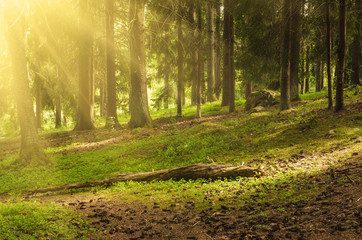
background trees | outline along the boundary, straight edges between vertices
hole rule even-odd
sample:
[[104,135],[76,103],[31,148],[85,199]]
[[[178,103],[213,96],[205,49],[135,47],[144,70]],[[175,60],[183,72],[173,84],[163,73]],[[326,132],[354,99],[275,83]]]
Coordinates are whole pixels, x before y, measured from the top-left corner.
[[[29,2],[28,10],[23,13],[27,20],[24,26],[24,48],[29,71],[30,103],[36,111],[38,126],[42,128],[63,127],[74,127],[78,130],[96,127],[118,125],[118,118],[134,127],[151,125],[149,110],[163,108],[168,110],[168,115],[182,115],[182,105],[187,104],[198,105],[195,115],[201,116],[201,105],[208,101],[222,100],[220,104],[234,110],[233,101],[241,100],[251,92],[251,85],[256,90],[265,88],[282,91],[282,110],[290,107],[289,101],[298,100],[298,94],[323,89],[325,80],[330,79],[331,91],[338,85],[337,98],[340,103],[342,85],[333,84],[333,73],[345,74],[344,84],[359,84],[359,33],[360,0],[355,0],[346,5],[346,14],[350,17],[347,23],[346,45],[350,49],[342,62],[342,55],[336,56],[337,47],[341,42],[338,28],[339,10],[337,2],[332,1],[330,5],[330,57],[328,57],[328,39],[325,8],[328,1],[304,0],[285,2],[290,5],[289,18],[283,15],[285,8],[283,1],[212,0],[208,1],[153,0],[143,1],[126,0],[88,1],[84,0],[54,1],[39,0]],[[0,89],[1,95],[0,120],[4,123],[0,128],[1,134],[5,135],[9,128],[17,128],[17,120],[21,116],[14,115],[15,103],[6,91],[11,85],[9,67],[10,47],[0,37],[1,55]],[[291,28],[285,28],[290,19]],[[289,37],[289,45],[283,36]],[[282,34],[290,29],[290,34]],[[344,70],[343,61],[348,67]],[[79,27],[73,23],[79,21]]]

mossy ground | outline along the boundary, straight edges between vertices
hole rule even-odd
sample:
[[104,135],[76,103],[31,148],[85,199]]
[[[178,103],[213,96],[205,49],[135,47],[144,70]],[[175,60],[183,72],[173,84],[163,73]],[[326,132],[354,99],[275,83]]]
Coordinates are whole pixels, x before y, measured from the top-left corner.
[[[327,100],[324,93],[303,95],[301,101],[294,103],[292,111],[280,112],[277,106],[269,108],[265,112],[249,114],[243,111],[244,101],[237,102],[237,113],[230,114],[218,103],[206,104],[203,108],[203,118],[199,119],[192,117],[197,111],[192,107],[186,107],[182,118],[172,117],[177,114],[175,109],[164,110],[153,113],[155,127],[129,130],[125,125],[119,130],[99,129],[87,132],[71,132],[64,130],[42,132],[41,136],[43,144],[52,164],[44,167],[13,168],[12,163],[17,158],[18,138],[1,139],[0,168],[0,193],[14,195],[20,194],[32,189],[102,179],[124,172],[142,172],[188,165],[195,163],[246,165],[263,169],[265,175],[260,178],[242,179],[222,179],[215,181],[202,180],[194,181],[170,181],[147,183],[138,183],[132,182],[118,183],[108,189],[100,188],[78,190],[70,193],[86,195],[90,192],[96,192],[99,196],[116,201],[136,202],[151,205],[156,203],[165,206],[173,205],[181,208],[189,203],[193,204],[193,211],[204,211],[215,212],[223,206],[234,208],[251,205],[258,206],[261,213],[263,206],[313,201],[318,194],[325,190],[325,186],[315,183],[315,178],[328,180],[331,176],[326,171],[332,167],[344,166],[347,162],[360,160],[362,133],[361,97],[352,91],[346,93],[346,110],[338,114],[327,110]],[[48,206],[37,203],[41,211],[47,211]],[[32,201],[20,204],[32,204]]]

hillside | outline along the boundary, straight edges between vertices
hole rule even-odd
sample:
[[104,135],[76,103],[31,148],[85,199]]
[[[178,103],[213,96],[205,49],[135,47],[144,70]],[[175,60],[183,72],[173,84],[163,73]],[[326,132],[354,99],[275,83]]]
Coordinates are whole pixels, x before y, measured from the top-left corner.
[[[276,105],[262,112],[251,114],[243,111],[244,103],[238,101],[236,113],[230,114],[219,103],[207,104],[203,107],[203,118],[194,118],[194,107],[185,109],[185,117],[179,118],[173,117],[175,109],[154,113],[154,127],[129,130],[124,123],[121,129],[115,130],[100,128],[93,131],[76,132],[72,131],[43,132],[40,137],[52,164],[48,166],[31,166],[14,163],[20,143],[19,137],[0,139],[0,194],[3,202],[0,207],[0,235],[2,239],[27,239],[31,235],[41,239],[72,239],[76,238],[95,239],[342,239],[360,239],[362,228],[362,197],[360,192],[362,176],[362,104],[360,92],[354,90],[346,93],[346,109],[339,114],[326,110],[327,102],[324,93],[303,95],[303,100],[293,103],[293,109],[281,113]],[[145,183],[129,182],[117,183],[109,187],[97,187],[45,194],[27,195],[26,192],[38,188],[103,179],[125,172],[145,172],[189,165],[196,163],[243,165],[261,169],[263,175],[256,178],[221,179],[213,181],[202,179],[194,181],[169,181]]]

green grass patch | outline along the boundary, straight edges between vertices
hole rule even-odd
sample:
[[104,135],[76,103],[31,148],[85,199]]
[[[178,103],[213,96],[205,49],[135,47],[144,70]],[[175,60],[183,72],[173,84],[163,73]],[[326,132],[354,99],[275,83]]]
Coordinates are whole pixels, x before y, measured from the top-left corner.
[[40,239],[86,239],[87,231],[87,224],[79,215],[72,211],[50,203],[43,203],[41,204],[35,199],[28,202],[16,200],[5,204],[0,202],[0,239],[6,240],[25,239],[23,240]]

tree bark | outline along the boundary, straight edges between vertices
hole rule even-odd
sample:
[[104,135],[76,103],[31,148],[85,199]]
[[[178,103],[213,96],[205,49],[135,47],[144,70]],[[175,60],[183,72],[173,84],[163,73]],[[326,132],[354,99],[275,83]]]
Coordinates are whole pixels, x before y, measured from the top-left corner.
[[90,63],[90,56],[91,38],[89,26],[89,19],[87,11],[88,5],[88,0],[80,0],[80,7],[79,36],[79,84],[78,107],[78,120],[76,125],[75,130],[90,130],[94,129],[94,127],[91,116],[90,99],[89,101],[90,93]]
[[107,112],[106,127],[112,128],[116,128],[120,126],[118,121],[117,112],[116,80],[115,73],[115,50],[114,27],[114,0],[106,0],[106,41],[107,63]]
[[340,111],[344,109],[344,100],[343,96],[344,80],[345,62],[346,42],[346,0],[340,0],[339,3],[339,36],[338,57],[338,61],[339,69],[337,73],[336,94],[336,101],[335,110],[336,112]]
[[305,70],[305,89],[304,93],[309,93],[310,89],[310,85],[309,81],[310,77],[310,48],[311,47],[307,46],[306,53]]
[[55,99],[55,128],[60,128],[62,125],[62,114],[61,99],[60,95],[57,95]]
[[191,60],[191,66],[192,70],[191,71],[191,92],[192,90],[191,99],[191,105],[195,106],[196,104],[197,106],[198,85],[198,66],[199,68],[198,61],[198,55],[199,57],[198,50],[198,36],[197,21],[197,17],[196,4],[193,0],[190,4],[191,14],[191,26],[193,30],[193,41],[191,49],[191,57],[190,62]]
[[[177,91],[177,116],[181,117],[182,115],[182,105],[184,85],[184,72],[183,65],[184,57],[183,40],[182,19],[181,14],[181,10],[179,9],[179,11],[177,19],[178,41],[177,43],[178,53],[177,63],[178,69]],[[180,0],[180,4],[179,2],[180,7],[179,8],[181,8],[181,1],[183,0]]]
[[198,63],[198,68],[197,77],[198,75],[197,84],[197,111],[196,116],[201,119],[201,112],[202,90],[203,70],[203,63],[204,65],[203,58],[203,46],[202,25],[202,21],[201,2],[197,2],[197,33],[198,51],[197,49],[198,56],[198,60],[197,65]]
[[35,165],[43,164],[48,162],[48,160],[40,145],[37,130],[33,108],[32,98],[30,92],[26,57],[25,40],[24,15],[20,13],[22,10],[18,7],[24,5],[17,0],[13,1],[7,1],[5,7],[5,17],[8,28],[6,34],[6,38],[8,49],[12,64],[13,78],[13,88],[17,109],[18,117],[20,125],[21,142],[20,155],[18,161],[20,163]]
[[292,101],[300,100],[299,93],[299,65],[300,51],[301,29],[301,12],[302,4],[301,0],[294,0],[292,3],[292,7],[291,28],[291,43],[290,62],[291,60],[290,67],[290,97]]
[[353,34],[352,53],[352,67],[351,84],[354,85],[361,85],[360,80],[359,67],[360,69],[360,58],[361,54],[360,41],[360,22],[362,18],[361,15],[362,15],[361,10],[361,4],[360,0],[356,0],[355,3],[355,8],[357,12],[356,17],[355,27],[356,31],[354,35]]
[[213,102],[217,100],[215,93],[215,43],[214,24],[215,12],[214,3],[208,2],[207,5],[207,59],[207,92],[207,101],[209,102]]
[[333,108],[332,84],[331,67],[331,54],[332,50],[331,41],[331,31],[330,12],[330,0],[326,0],[326,25],[327,39],[326,43],[327,53],[327,67],[328,87],[328,109],[332,110]]
[[220,29],[221,27],[221,9],[220,11],[221,5],[220,0],[216,0],[216,6],[215,4],[216,12],[215,31],[215,90],[216,98],[219,99],[221,90],[221,33]]
[[152,122],[148,106],[147,86],[146,73],[146,54],[145,41],[146,37],[145,26],[145,0],[130,0],[129,5],[129,17],[130,49],[131,84],[130,99],[129,107],[131,116],[129,126],[132,128],[151,126]]
[[214,180],[226,178],[247,177],[253,177],[261,175],[262,173],[259,169],[242,166],[222,165],[194,164],[193,165],[150,172],[132,173],[123,173],[102,181],[95,181],[80,183],[63,185],[63,186],[52,187],[41,189],[37,189],[29,192],[30,194],[52,192],[73,189],[91,187],[105,185],[110,185],[117,182],[132,181],[145,181],[145,182],[173,180],[195,180],[200,178]]
[[247,99],[251,93],[252,91],[252,83],[249,81],[248,80],[245,84],[245,99]]
[[281,89],[280,110],[285,110],[291,108],[290,97],[290,50],[291,46],[290,35],[290,27],[291,23],[290,18],[291,14],[291,0],[284,0],[283,9],[283,16],[284,24],[283,35],[281,63],[281,76],[280,87]]
[[36,124],[37,128],[41,128],[42,126],[42,112],[43,108],[42,99],[42,87],[41,78],[37,70],[34,73],[34,81],[36,96]]
[[230,0],[226,0],[224,3],[224,30],[223,35],[224,47],[223,51],[224,55],[223,60],[223,87],[222,106],[229,106],[229,111],[232,112],[235,110],[235,95],[234,62],[233,56],[234,48],[233,23],[233,17],[231,11],[232,4]]

